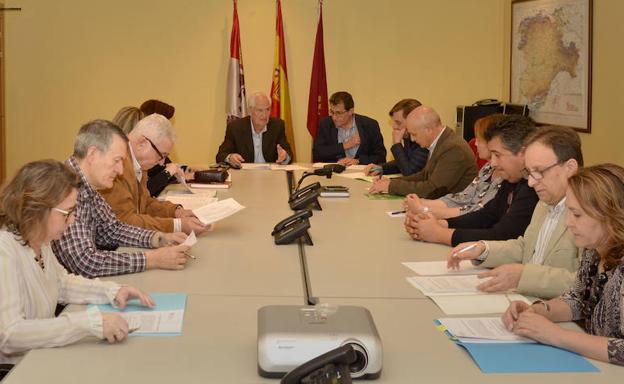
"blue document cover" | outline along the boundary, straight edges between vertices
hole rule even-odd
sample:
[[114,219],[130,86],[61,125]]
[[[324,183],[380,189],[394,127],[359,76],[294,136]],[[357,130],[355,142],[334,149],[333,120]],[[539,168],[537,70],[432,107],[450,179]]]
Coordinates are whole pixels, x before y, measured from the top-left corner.
[[[121,312],[125,313],[130,312],[172,311],[180,310],[185,311],[187,297],[187,293],[149,293],[150,297],[154,300],[156,304],[154,308],[143,307],[137,299],[133,299],[129,301],[124,309],[122,310],[113,307],[109,304],[101,304],[97,306],[101,312]],[[182,334],[181,332],[171,332],[167,333],[133,333],[129,336],[178,336]]]
[[457,344],[466,349],[483,373],[533,373],[556,372],[600,372],[597,368],[585,358],[579,354],[544,344],[536,343],[470,343],[460,341],[447,330],[439,321],[435,320],[435,325]]

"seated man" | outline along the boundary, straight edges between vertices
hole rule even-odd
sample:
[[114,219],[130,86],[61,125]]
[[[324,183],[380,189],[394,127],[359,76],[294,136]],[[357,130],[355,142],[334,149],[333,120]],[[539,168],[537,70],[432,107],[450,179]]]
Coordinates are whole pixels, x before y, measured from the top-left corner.
[[412,141],[429,150],[429,158],[424,168],[419,172],[410,176],[391,179],[383,177],[374,182],[369,191],[371,193],[390,193],[400,195],[414,193],[423,198],[435,199],[449,193],[461,192],[477,175],[477,169],[473,152],[465,141],[452,130],[442,125],[439,115],[432,108],[421,106],[414,109],[407,117],[406,128]]
[[288,164],[292,158],[290,146],[286,139],[285,128],[283,120],[275,118],[270,118],[271,101],[265,93],[256,92],[250,95],[248,102],[250,116],[233,121],[227,125],[224,141],[220,146],[216,158],[217,163],[225,161],[239,168],[242,162],[257,163],[274,162],[280,164]]
[[411,111],[422,104],[414,99],[404,99],[396,103],[389,113],[392,120],[392,136],[393,144],[390,149],[395,159],[379,165],[371,163],[366,167],[365,172],[366,175],[390,174],[396,174],[400,173],[404,176],[408,176],[417,172],[424,168],[428,158],[428,150],[421,147],[416,143],[412,142],[406,130],[406,118]]
[[161,201],[151,196],[146,186],[147,182],[147,171],[157,164],[162,164],[170,153],[175,141],[175,134],[169,120],[158,114],[152,114],[140,120],[128,135],[129,143],[129,156],[125,157],[123,164],[123,174],[116,178],[112,188],[101,190],[100,193],[112,209],[118,219],[128,224],[148,229],[164,232],[178,232],[182,231],[189,234],[193,231],[198,235],[207,229],[194,215],[191,211],[166,201]]
[[330,116],[320,120],[318,133],[313,145],[313,162],[321,162],[338,163],[346,166],[359,164],[382,163],[386,160],[386,151],[378,122],[366,116],[354,114],[354,102],[352,96],[346,92],[336,92],[329,99],[330,107],[329,112]]
[[504,117],[486,129],[485,137],[491,156],[490,164],[503,180],[495,196],[480,210],[445,220],[437,220],[431,214],[409,211],[406,216],[406,230],[416,240],[452,245],[471,240],[505,240],[515,238],[523,234],[529,223],[538,198],[534,190],[528,186],[527,181],[524,177],[524,140],[535,128],[533,121],[523,116],[511,115]]
[[[120,222],[97,190],[111,188],[116,177],[123,172],[123,162],[127,155],[127,138],[121,130],[111,122],[104,120],[94,120],[81,127],[74,144],[74,154],[67,161],[67,165],[79,175],[82,181],[75,208],[75,220],[68,228],[60,239],[52,242],[52,249],[59,260],[69,272],[89,277],[93,277],[133,273],[155,268],[170,269],[183,269],[187,260],[185,253],[190,247],[182,245],[169,246],[170,243],[179,243],[185,240],[186,235],[182,233],[164,233],[136,227]],[[133,252],[114,252],[120,246],[161,249]]]
[[[542,127],[526,140],[525,160],[529,184],[536,192],[540,200],[535,209],[530,223],[523,236],[508,241],[480,241],[476,243],[461,243],[450,253],[448,261],[449,267],[456,267],[460,260],[468,259],[485,267],[494,268],[479,277],[493,277],[479,286],[482,291],[493,292],[514,289],[523,294],[545,298],[556,297],[568,291],[575,279],[576,272],[579,267],[578,251],[574,241],[574,235],[566,226],[565,199],[568,179],[575,174],[583,164],[580,138],[574,130],[568,128],[550,127]],[[474,248],[465,251],[461,250],[474,244]]]

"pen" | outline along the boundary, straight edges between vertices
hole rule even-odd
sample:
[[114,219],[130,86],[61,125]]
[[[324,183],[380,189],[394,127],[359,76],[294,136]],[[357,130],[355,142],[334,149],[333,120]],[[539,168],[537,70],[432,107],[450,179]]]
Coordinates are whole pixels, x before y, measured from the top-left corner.
[[476,248],[476,247],[478,244],[478,242],[477,242],[458,251],[453,253],[452,257],[456,258],[457,256],[458,255],[472,249]]
[[187,252],[184,252],[184,253],[186,256],[192,258],[190,259],[195,259],[197,258],[193,255]]
[[395,211],[391,212],[391,215],[397,215],[406,213],[406,210],[401,210],[399,211]]

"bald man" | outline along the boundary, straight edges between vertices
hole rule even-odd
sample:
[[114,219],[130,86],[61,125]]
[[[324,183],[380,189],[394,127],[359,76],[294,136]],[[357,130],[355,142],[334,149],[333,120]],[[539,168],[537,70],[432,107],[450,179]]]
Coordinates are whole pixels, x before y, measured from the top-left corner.
[[477,176],[477,169],[474,155],[467,143],[451,129],[443,125],[438,114],[431,107],[421,106],[411,111],[407,118],[406,127],[412,141],[429,150],[429,158],[425,167],[418,173],[405,177],[391,179],[381,178],[375,182],[368,192],[373,193],[388,193],[402,195],[414,193],[423,198],[435,199],[449,193],[461,192]]

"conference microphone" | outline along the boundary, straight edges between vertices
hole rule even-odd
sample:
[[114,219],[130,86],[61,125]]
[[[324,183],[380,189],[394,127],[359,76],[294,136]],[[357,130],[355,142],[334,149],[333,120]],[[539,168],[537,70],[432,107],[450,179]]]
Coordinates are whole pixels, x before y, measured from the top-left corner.
[[334,163],[332,164],[327,164],[322,167],[324,168],[331,169],[333,173],[341,173],[347,168],[343,165]]

